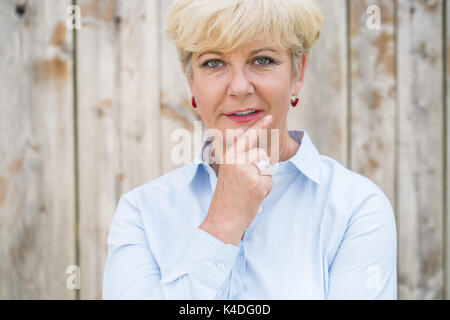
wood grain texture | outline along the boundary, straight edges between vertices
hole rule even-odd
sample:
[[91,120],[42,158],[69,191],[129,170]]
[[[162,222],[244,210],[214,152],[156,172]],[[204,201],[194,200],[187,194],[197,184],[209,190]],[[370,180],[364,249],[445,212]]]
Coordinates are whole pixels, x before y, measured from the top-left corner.
[[[394,2],[390,0],[350,0],[350,28],[351,92],[350,98],[351,110],[350,114],[351,150],[350,169],[355,171],[369,178],[381,188],[393,205],[395,201],[395,107],[395,83],[396,79],[395,70],[395,58],[394,21],[395,13]],[[377,29],[372,19],[379,13],[381,20],[380,29]],[[375,6],[377,12],[367,10],[371,6]]]
[[306,66],[303,87],[300,92],[300,104],[295,108],[290,107],[287,123],[289,129],[306,130],[321,154],[328,155],[345,166],[347,162],[347,117],[348,113],[347,106],[347,54],[346,45],[347,41],[346,28],[346,0],[321,0],[316,2],[322,10],[324,17],[324,26],[320,37],[312,51]]
[[443,152],[443,90],[443,59],[442,54],[443,1],[398,0],[398,41],[397,45],[399,110],[398,115],[398,207],[397,219],[398,227],[398,246],[399,250],[398,263],[399,298],[428,299],[443,299],[443,287],[444,277],[443,270]]
[[[185,129],[192,134],[199,112],[191,107],[191,95],[174,46],[167,40],[164,29],[169,8],[174,0],[76,0],[81,7],[82,28],[77,31],[77,43],[65,25],[69,0],[0,1],[0,165],[0,299],[75,299],[75,291],[67,289],[67,266],[79,263],[81,267],[80,299],[98,299],[102,297],[102,281],[107,252],[106,239],[120,195],[180,166],[171,159],[172,149],[178,142],[171,139],[176,129]],[[374,181],[386,194],[393,205],[397,220],[399,299],[450,299],[450,156],[450,114],[447,109],[450,99],[450,4],[443,0],[317,0],[324,13],[325,23],[322,33],[308,60],[299,107],[289,110],[288,129],[306,129],[320,152]],[[367,7],[377,4],[381,15],[381,29],[369,29]],[[79,238],[75,233],[79,216]],[[78,262],[75,254],[77,245],[80,253]]]
[[450,235],[449,237],[450,228],[450,157],[449,153],[450,149],[450,113],[448,109],[450,105],[450,22],[450,4],[447,0],[445,3],[446,13],[445,11],[446,30],[444,30],[446,39],[445,46],[445,52],[446,70],[444,70],[446,79],[446,97],[446,109],[446,119],[443,120],[446,122],[446,152],[445,156],[446,162],[446,180],[444,197],[446,197],[445,218],[446,223],[444,226],[445,235],[444,233],[445,263],[445,298],[450,300]]
[[158,177],[161,173],[160,152],[161,125],[159,103],[159,36],[158,1],[106,1],[84,0],[79,2],[83,18],[83,25],[79,32],[77,41],[78,89],[79,174],[80,262],[82,277],[81,299],[98,299],[102,297],[102,278],[107,255],[106,241],[111,221],[121,194]]
[[72,41],[71,33],[65,31],[66,8],[71,1],[0,1],[0,8],[0,108],[0,295],[0,299],[74,299],[75,292],[66,288],[67,266],[76,264],[74,231],[75,211],[74,184],[73,121]]
[[[182,129],[187,130],[192,135],[192,147],[193,141],[194,121],[200,121],[200,116],[198,111],[192,107],[191,100],[191,95],[187,81],[182,71],[181,64],[178,60],[178,55],[175,47],[167,38],[165,33],[166,21],[170,6],[174,0],[165,0],[161,2],[161,90],[162,134],[162,143],[163,149],[162,153],[163,173],[167,173],[185,164],[183,163],[177,165],[171,157],[171,152],[176,144],[180,143],[180,141],[172,141],[172,135],[175,130]],[[196,155],[193,149],[189,158],[193,160]],[[207,130],[202,125],[203,130]]]

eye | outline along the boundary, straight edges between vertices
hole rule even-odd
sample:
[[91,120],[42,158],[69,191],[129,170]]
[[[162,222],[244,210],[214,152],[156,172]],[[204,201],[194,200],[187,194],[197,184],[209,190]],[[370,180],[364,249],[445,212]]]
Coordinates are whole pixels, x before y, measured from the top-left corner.
[[214,69],[220,65],[221,61],[221,60],[216,59],[212,59],[210,60],[209,60],[205,62],[204,62],[202,66],[204,67],[208,67],[209,68]]
[[[259,65],[266,65],[274,63],[274,60],[271,58],[264,56],[260,56],[262,57],[258,57],[253,61],[258,62],[263,62],[261,63],[256,63]],[[265,60],[268,63],[264,63]]]
[[[280,63],[278,61],[266,56],[259,56],[261,57],[256,57],[253,61],[258,62],[255,64],[259,65],[263,65],[278,64]],[[202,67],[211,69],[215,69],[221,66],[223,63],[221,60],[217,59],[206,60],[202,65]]]

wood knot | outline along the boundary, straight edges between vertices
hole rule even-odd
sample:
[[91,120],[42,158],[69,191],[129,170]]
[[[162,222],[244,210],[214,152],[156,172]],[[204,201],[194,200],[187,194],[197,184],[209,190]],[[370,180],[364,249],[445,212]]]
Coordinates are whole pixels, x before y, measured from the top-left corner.
[[22,16],[25,14],[26,10],[26,6],[23,4],[17,4],[15,8],[15,11],[17,15]]

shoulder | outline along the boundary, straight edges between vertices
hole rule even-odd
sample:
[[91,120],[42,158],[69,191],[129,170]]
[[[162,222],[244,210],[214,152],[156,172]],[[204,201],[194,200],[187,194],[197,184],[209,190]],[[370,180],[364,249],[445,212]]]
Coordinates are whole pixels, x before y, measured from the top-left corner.
[[347,168],[336,160],[328,156],[324,155],[320,155],[321,163],[321,182],[323,181],[326,183],[334,183],[338,184],[342,187],[344,185],[348,188],[355,192],[362,189],[367,190],[367,189],[378,188],[378,187],[373,181],[366,177],[358,173]]
[[198,166],[197,164],[192,163],[173,170],[161,176],[136,187],[124,193],[122,196],[136,207],[142,207],[139,205],[144,202],[170,200],[170,197],[173,201],[188,183],[191,176]]
[[333,158],[321,154],[321,182],[331,195],[337,199],[345,200],[347,207],[345,214],[347,219],[351,220],[362,216],[371,217],[379,220],[383,220],[393,222],[394,216],[393,208],[389,199],[378,185],[368,178],[345,167]]

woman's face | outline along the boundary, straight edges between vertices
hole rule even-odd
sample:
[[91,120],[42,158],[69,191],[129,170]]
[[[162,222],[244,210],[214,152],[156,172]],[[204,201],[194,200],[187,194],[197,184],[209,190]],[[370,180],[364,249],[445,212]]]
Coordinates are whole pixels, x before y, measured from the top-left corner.
[[[201,118],[206,128],[212,128],[219,129],[225,138],[226,129],[248,128],[261,116],[271,114],[273,118],[270,128],[284,129],[292,95],[296,94],[300,91],[303,80],[303,73],[305,61],[304,56],[299,59],[298,64],[300,72],[298,78],[294,78],[291,68],[291,55],[286,51],[259,40],[227,53],[212,52],[200,53],[193,53],[192,62],[193,75],[187,80],[192,94],[195,98]],[[254,108],[262,110],[247,121],[244,117],[228,116],[232,112]]]

